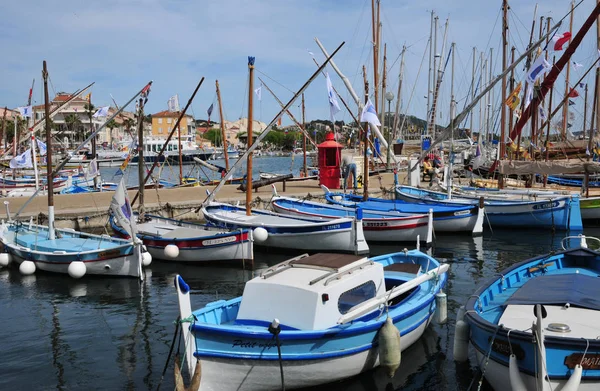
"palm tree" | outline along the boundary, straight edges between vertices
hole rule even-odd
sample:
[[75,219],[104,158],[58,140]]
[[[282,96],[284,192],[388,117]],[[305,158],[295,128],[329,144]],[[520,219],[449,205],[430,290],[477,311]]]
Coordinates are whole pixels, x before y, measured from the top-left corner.
[[93,131],[92,122],[93,115],[95,111],[95,107],[94,105],[90,103],[86,103],[84,106],[84,108],[88,117],[90,126],[90,135]]
[[109,130],[109,135],[111,148],[112,148],[113,140],[113,129],[118,127],[118,125],[114,119],[111,119],[106,125],[106,126]]

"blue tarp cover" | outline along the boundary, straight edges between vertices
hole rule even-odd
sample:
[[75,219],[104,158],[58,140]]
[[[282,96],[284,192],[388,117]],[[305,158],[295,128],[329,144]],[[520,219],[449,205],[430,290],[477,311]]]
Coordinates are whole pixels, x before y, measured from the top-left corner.
[[573,273],[569,274],[539,276],[528,281],[509,298],[506,304],[531,305],[539,304],[552,305],[562,305],[569,303],[573,306],[596,310],[600,310],[600,278]]

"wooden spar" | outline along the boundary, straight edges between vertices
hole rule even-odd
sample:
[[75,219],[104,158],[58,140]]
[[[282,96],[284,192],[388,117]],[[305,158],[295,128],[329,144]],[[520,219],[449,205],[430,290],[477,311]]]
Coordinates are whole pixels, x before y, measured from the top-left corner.
[[[370,124],[366,123],[364,129],[364,136],[363,157],[364,161],[363,168],[363,201],[368,201],[368,180],[369,168],[368,153],[367,153],[369,141],[368,133],[369,125]],[[363,64],[364,93],[365,106],[369,98],[369,84],[367,78],[366,72],[366,68]]]
[[[572,41],[558,61],[545,78],[540,87],[538,95],[534,97],[531,103],[523,112],[521,117],[511,132],[509,137],[514,140],[517,135],[520,134],[525,124],[531,115],[532,112],[537,109],[540,100],[542,100],[556,80],[558,76],[564,67],[569,61],[571,57],[581,42],[586,33],[588,32],[595,20],[600,14],[600,3],[598,3]],[[568,100],[568,91],[566,97]]]
[[[55,240],[54,223],[54,213],[53,190],[52,154],[52,144],[51,126],[50,121],[46,121],[45,125],[47,142],[47,161],[46,165],[47,169],[47,192],[48,214],[48,240]],[[44,102],[45,117],[50,118],[48,87],[48,74],[46,61],[44,59],[42,75],[44,82]]]
[[[568,105],[563,107],[563,117],[561,134],[561,138],[564,140],[566,137],[566,133],[568,122]],[[569,92],[570,86],[569,82],[570,76],[570,61],[565,64],[566,68],[565,85],[565,97]],[[574,0],[571,3],[571,8],[569,29],[569,33],[572,33],[573,26],[574,10]],[[569,38],[569,47],[571,44],[571,38]]]
[[[394,116],[393,131],[393,138],[395,139],[397,136],[397,130],[399,119],[399,115],[401,99],[402,87],[403,82],[404,64],[404,58],[406,50],[406,46],[404,44],[401,55],[401,60],[399,74],[399,81],[396,100],[396,104]],[[399,135],[403,139],[402,133],[400,131]],[[389,145],[388,148],[389,151]]]
[[[164,153],[164,152],[167,147],[168,143],[179,125],[181,120],[185,114],[187,110],[191,104],[197,92],[204,81],[204,77],[202,77],[191,96],[183,110],[180,114],[175,124],[164,143],[163,146],[158,154],[155,159],[143,182],[144,183],[140,183],[140,188],[142,188],[151,176],[153,171],[158,164],[160,158]],[[138,197],[139,189],[131,202],[131,206],[133,206]],[[138,95],[143,91],[142,89]]]
[[144,105],[143,98],[140,98],[138,106],[138,113],[137,111],[138,121],[137,131],[138,139],[138,178],[139,184],[138,188],[139,200],[138,220],[144,221],[144,216],[145,212],[144,207],[144,195],[145,181],[143,181],[145,168],[144,147],[143,122],[144,120]]
[[[375,111],[379,113],[378,106],[378,60],[378,27],[379,23],[378,16],[378,12],[376,12],[375,4],[375,0],[371,0],[372,16],[372,31],[373,53],[373,72]],[[377,0],[377,8],[379,8],[379,0]],[[365,147],[367,145],[365,142]]]
[[[307,149],[307,136],[306,132],[303,132],[303,167],[304,177],[308,177],[307,162],[307,155],[306,157]],[[302,95],[302,129],[305,130],[305,107],[304,92]]]
[[[307,132],[303,125],[297,120],[289,110],[286,110],[286,113],[291,120],[299,127],[305,138],[307,137],[311,144],[317,149],[317,145]],[[259,77],[258,78],[262,84],[278,103],[281,107],[284,107],[284,105],[274,93],[263,80]]]
[[[293,174],[285,174],[279,175],[273,178],[263,178],[250,182],[245,182],[240,184],[236,190],[247,191],[248,188],[257,189],[261,187],[269,185],[273,183],[281,182],[285,182],[285,180],[293,178]],[[250,183],[249,188],[246,184]]]
[[[546,36],[535,43],[505,70],[502,74],[498,76],[490,83],[467,105],[465,107],[462,112],[459,113],[454,120],[454,124],[460,124],[466,116],[477,104],[480,99],[486,94],[500,81],[503,76],[514,69],[520,62],[537,48],[546,38]],[[417,162],[420,163],[425,155],[437,145],[447,138],[450,134],[450,128],[446,127],[439,137],[432,142],[429,149],[423,153],[422,153]],[[549,35],[559,28],[561,24],[560,20],[550,31]],[[418,167],[417,163],[410,171],[414,171]]]
[[207,197],[203,202],[201,206],[195,209],[196,213],[205,205],[209,204],[215,197],[224,184],[226,179],[232,171],[236,169],[241,163],[258,145],[268,134],[272,127],[306,89],[331,60],[333,57],[343,46],[346,42],[342,42],[336,49],[317,70],[305,83],[300,89],[284,107],[280,111],[267,126],[263,132],[258,137],[255,143],[252,144],[246,151],[234,164],[224,177],[223,177],[219,183]]
[[[510,77],[510,88],[511,94],[513,90],[514,92],[515,85],[514,72],[514,68],[511,72]],[[513,125],[514,115],[514,114],[513,110],[509,110],[509,119],[508,128],[511,129]],[[506,130],[504,136],[505,137],[501,140],[504,146],[504,154],[499,157],[503,160],[506,156]],[[513,63],[515,58],[515,50],[516,50],[514,46],[512,46],[511,49],[511,63]]]
[[228,143],[226,135],[226,131],[224,121],[223,111],[219,85],[218,80],[216,80],[216,90],[219,107],[220,120],[221,124],[220,125],[222,137],[222,146],[224,153],[225,165],[226,171],[229,171],[229,167],[228,150],[227,152],[228,147]]
[[[253,145],[253,93],[254,95],[253,86],[253,79],[255,58],[249,56],[248,59],[249,81],[248,98],[248,114],[247,137],[247,149],[250,149],[250,146]],[[247,171],[246,182],[250,184],[253,182],[252,161],[253,154],[251,152],[247,157]],[[250,217],[251,213],[252,191],[252,186],[247,186],[246,191],[246,215]]]
[[[549,159],[549,147],[550,141],[549,143],[550,133],[550,121],[547,121],[546,128],[545,152],[545,161],[547,162]],[[553,93],[553,89],[554,87],[552,85],[550,92],[549,102],[548,109],[550,111],[552,107]],[[548,175],[544,175],[544,187],[546,187],[547,183]],[[553,56],[553,67],[555,63],[555,56]],[[541,128],[543,129],[543,125]]]
[[[583,125],[582,130],[584,139],[585,139],[587,122],[587,114],[588,94],[588,86],[586,82],[584,90],[584,104],[583,121]],[[591,130],[589,135],[590,137],[591,135]],[[589,152],[592,149],[588,149]]]
[[[500,131],[499,150],[499,154],[500,158],[503,158],[506,152],[506,146],[505,142],[506,134],[506,110],[505,103],[507,99],[507,86],[506,75],[504,75],[502,79],[501,92],[501,101],[500,105],[501,115]],[[503,0],[502,11],[503,9],[502,43],[502,69],[504,73],[507,66],[507,49],[508,17],[508,8],[509,8],[507,0]],[[502,175],[498,175],[498,188],[502,189],[504,184]]]
[[[387,44],[384,44],[383,57],[382,73],[381,86],[382,90],[381,91],[381,111],[378,112],[380,116],[380,120],[383,130],[385,127],[385,105],[384,103],[386,91],[386,81],[387,73],[386,75],[387,52]],[[387,156],[389,157],[390,147],[390,143],[388,140]],[[388,131],[389,133],[389,128]]]

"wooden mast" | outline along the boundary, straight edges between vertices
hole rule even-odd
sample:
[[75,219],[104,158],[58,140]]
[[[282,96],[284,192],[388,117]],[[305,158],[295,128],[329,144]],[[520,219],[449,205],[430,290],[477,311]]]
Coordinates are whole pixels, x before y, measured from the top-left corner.
[[[137,129],[138,137],[138,179],[139,183],[138,188],[139,201],[138,214],[138,218],[140,221],[144,221],[144,190],[145,186],[144,173],[145,169],[144,146],[143,124],[144,118],[144,98],[139,98],[138,109],[137,113],[138,119]],[[160,155],[155,157],[155,163],[160,159]],[[178,122],[176,125],[179,126]]]
[[44,107],[46,120],[45,124],[47,143],[47,160],[46,164],[47,172],[47,192],[48,214],[48,240],[55,240],[54,223],[54,213],[53,190],[52,152],[52,144],[51,125],[49,120],[50,116],[48,89],[48,74],[46,61],[44,59],[43,64],[43,68],[42,75],[44,83],[44,96],[45,102]]
[[[499,158],[503,159],[506,149],[505,139],[506,135],[506,112],[505,103],[507,99],[507,88],[506,75],[502,77],[501,88],[501,103],[500,105],[501,115],[499,149]],[[507,65],[507,43],[508,23],[508,19],[507,15],[509,6],[507,0],[503,0],[502,11],[503,9],[502,45],[502,71],[505,72]],[[503,179],[503,175],[498,175],[498,188],[501,189],[504,187]]]
[[[249,149],[253,142],[253,93],[254,95],[253,86],[253,78],[255,58],[249,56],[248,59],[249,79],[248,100],[248,115],[247,138],[247,149]],[[252,188],[252,153],[249,153],[247,157],[246,198],[246,215],[251,216]]]
[[[475,96],[475,86],[476,64],[476,56],[477,54],[476,47],[473,47],[473,52],[472,57],[473,55],[472,68],[471,93],[471,100],[474,100]],[[469,129],[471,139],[474,135],[474,115],[472,111],[471,110],[470,117],[470,129]]]
[[[561,136],[563,142],[566,138],[566,133],[568,122],[568,104],[563,107],[563,119]],[[570,77],[570,61],[565,64],[566,68],[565,85],[565,96],[569,95],[570,89],[569,79]],[[572,33],[573,22],[574,14],[574,0],[571,4],[570,22],[569,27],[569,32]],[[570,36],[569,41],[570,46],[572,39]]]
[[[401,97],[403,80],[404,66],[404,58],[406,50],[406,46],[404,44],[401,55],[401,59],[399,75],[399,79],[396,104],[394,116],[393,131],[393,137],[396,138],[397,136],[397,129],[399,122],[399,114],[401,102]],[[399,137],[403,139],[402,133],[400,131]]]
[[372,0],[372,27],[373,49],[373,69],[374,91],[374,99],[375,111],[379,113],[378,106],[379,105],[378,98],[378,57],[379,49],[378,45],[379,35],[378,31],[379,21],[379,6],[380,2],[377,0],[377,13],[375,7],[375,0]]
[[229,170],[228,148],[228,143],[226,135],[226,131],[224,121],[223,111],[219,85],[218,80],[216,80],[216,90],[219,107],[220,120],[221,124],[220,125],[222,137],[222,145],[224,153],[225,165],[227,173]]
[[301,105],[302,109],[302,119],[303,139],[303,167],[304,177],[307,177],[308,172],[307,167],[307,139],[306,132],[305,111],[305,104],[304,93],[302,93],[302,101]]
[[[384,102],[386,93],[386,79],[387,75],[386,71],[387,59],[386,55],[387,53],[387,46],[388,45],[384,44],[383,58],[382,77],[382,82],[381,111],[380,115],[381,119],[380,122],[382,125],[382,134],[385,135],[384,131],[386,122],[385,119],[386,115]],[[386,168],[389,169],[390,165],[391,141],[389,135],[390,134],[389,123],[388,124],[388,147],[386,153]],[[376,152],[374,151],[374,157]]]
[[[365,123],[364,130],[364,136],[363,157],[364,161],[363,172],[363,201],[368,201],[368,182],[369,168],[368,153],[367,153],[369,141],[368,132],[369,134],[369,123]],[[369,97],[369,85],[367,79],[366,68],[363,64],[364,93],[365,98],[364,99],[365,105],[367,104]]]

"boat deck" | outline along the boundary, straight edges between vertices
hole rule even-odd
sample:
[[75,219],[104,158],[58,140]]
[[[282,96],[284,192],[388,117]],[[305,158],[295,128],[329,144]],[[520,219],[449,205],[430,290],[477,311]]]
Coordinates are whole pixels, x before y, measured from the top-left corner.
[[51,252],[58,251],[64,251],[68,253],[74,253],[92,251],[103,249],[109,249],[120,246],[127,243],[118,244],[110,240],[99,240],[92,238],[84,238],[66,237],[49,240],[44,236],[33,234],[19,234],[16,238],[16,243],[21,246],[31,248],[37,251]]
[[318,253],[313,255],[294,260],[289,263],[292,265],[297,265],[314,266],[329,269],[333,271],[337,271],[346,266],[364,258],[363,256],[359,256],[347,254]]

